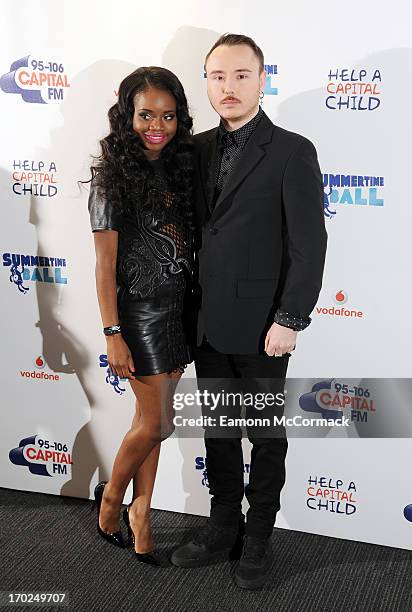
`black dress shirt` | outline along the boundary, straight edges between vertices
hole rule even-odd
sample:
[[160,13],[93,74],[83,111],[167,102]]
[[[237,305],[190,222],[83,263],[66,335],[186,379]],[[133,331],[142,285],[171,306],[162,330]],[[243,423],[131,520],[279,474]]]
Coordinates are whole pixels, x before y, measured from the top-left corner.
[[257,113],[251,120],[241,127],[233,131],[228,131],[221,122],[218,129],[217,146],[217,152],[215,164],[215,187],[213,203],[215,203],[221,192],[227,180],[242,152],[250,136],[258,124],[263,114],[262,108],[260,106]]

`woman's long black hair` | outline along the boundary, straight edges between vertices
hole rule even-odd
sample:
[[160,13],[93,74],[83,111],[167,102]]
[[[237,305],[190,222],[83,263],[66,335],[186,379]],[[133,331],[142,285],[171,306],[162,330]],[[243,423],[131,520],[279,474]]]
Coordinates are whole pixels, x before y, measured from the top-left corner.
[[118,101],[109,110],[110,133],[100,141],[102,154],[96,158],[91,168],[92,178],[97,180],[99,187],[103,189],[105,196],[116,206],[123,208],[131,203],[138,204],[150,186],[153,170],[145,155],[143,143],[140,137],[133,129],[134,96],[150,87],[169,92],[174,98],[176,103],[177,130],[174,137],[160,153],[170,185],[170,190],[174,193],[182,212],[188,221],[192,218],[191,205],[193,167],[191,138],[193,121],[189,113],[186,96],[181,82],[170,70],[161,67],[151,66],[137,68],[121,82],[118,94]]

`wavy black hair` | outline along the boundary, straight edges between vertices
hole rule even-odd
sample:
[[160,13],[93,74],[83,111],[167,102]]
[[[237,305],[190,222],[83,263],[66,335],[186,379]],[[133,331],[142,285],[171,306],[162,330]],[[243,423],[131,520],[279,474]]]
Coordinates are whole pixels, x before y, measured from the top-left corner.
[[191,140],[193,121],[189,113],[186,96],[181,82],[173,72],[162,67],[152,66],[138,68],[126,77],[120,84],[117,103],[110,108],[108,114],[110,126],[110,133],[100,141],[101,155],[96,158],[91,168],[92,178],[97,180],[99,187],[103,189],[105,195],[114,205],[123,209],[132,202],[137,203],[144,200],[144,195],[150,190],[154,174],[153,169],[144,152],[144,145],[138,134],[133,130],[134,96],[150,87],[169,92],[176,101],[177,130],[174,137],[160,152],[171,189],[184,216],[188,221],[192,219],[192,207],[191,203],[193,172],[192,149]]

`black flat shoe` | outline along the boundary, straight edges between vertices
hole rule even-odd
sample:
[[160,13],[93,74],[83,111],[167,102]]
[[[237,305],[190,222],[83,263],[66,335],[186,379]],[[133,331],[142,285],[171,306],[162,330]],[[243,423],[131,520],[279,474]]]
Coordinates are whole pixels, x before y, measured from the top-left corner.
[[[137,553],[134,549],[134,554],[138,561],[148,564],[158,566],[162,565],[161,561],[154,550],[146,553]],[[129,517],[128,512],[130,505],[124,508],[122,516],[125,523],[127,527],[128,535],[127,546],[134,548],[135,543],[135,539],[133,531],[130,525]]]
[[106,481],[100,481],[96,486],[94,490],[95,505],[97,506],[97,528],[99,535],[112,544],[116,546],[121,548],[125,548],[125,545],[121,531],[110,533],[102,530],[99,524],[99,517],[102,499],[104,488],[107,483]]

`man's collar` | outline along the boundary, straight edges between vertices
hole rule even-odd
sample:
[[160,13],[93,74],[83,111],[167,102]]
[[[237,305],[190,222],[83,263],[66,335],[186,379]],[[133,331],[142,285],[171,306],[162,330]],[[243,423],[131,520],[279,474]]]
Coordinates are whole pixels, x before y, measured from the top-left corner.
[[248,137],[252,133],[262,117],[264,113],[260,105],[259,108],[255,116],[251,119],[245,124],[239,128],[235,130],[231,131],[227,130],[224,125],[221,119],[218,129],[218,137],[220,141],[225,135],[229,139],[233,140],[238,146],[243,139]]

